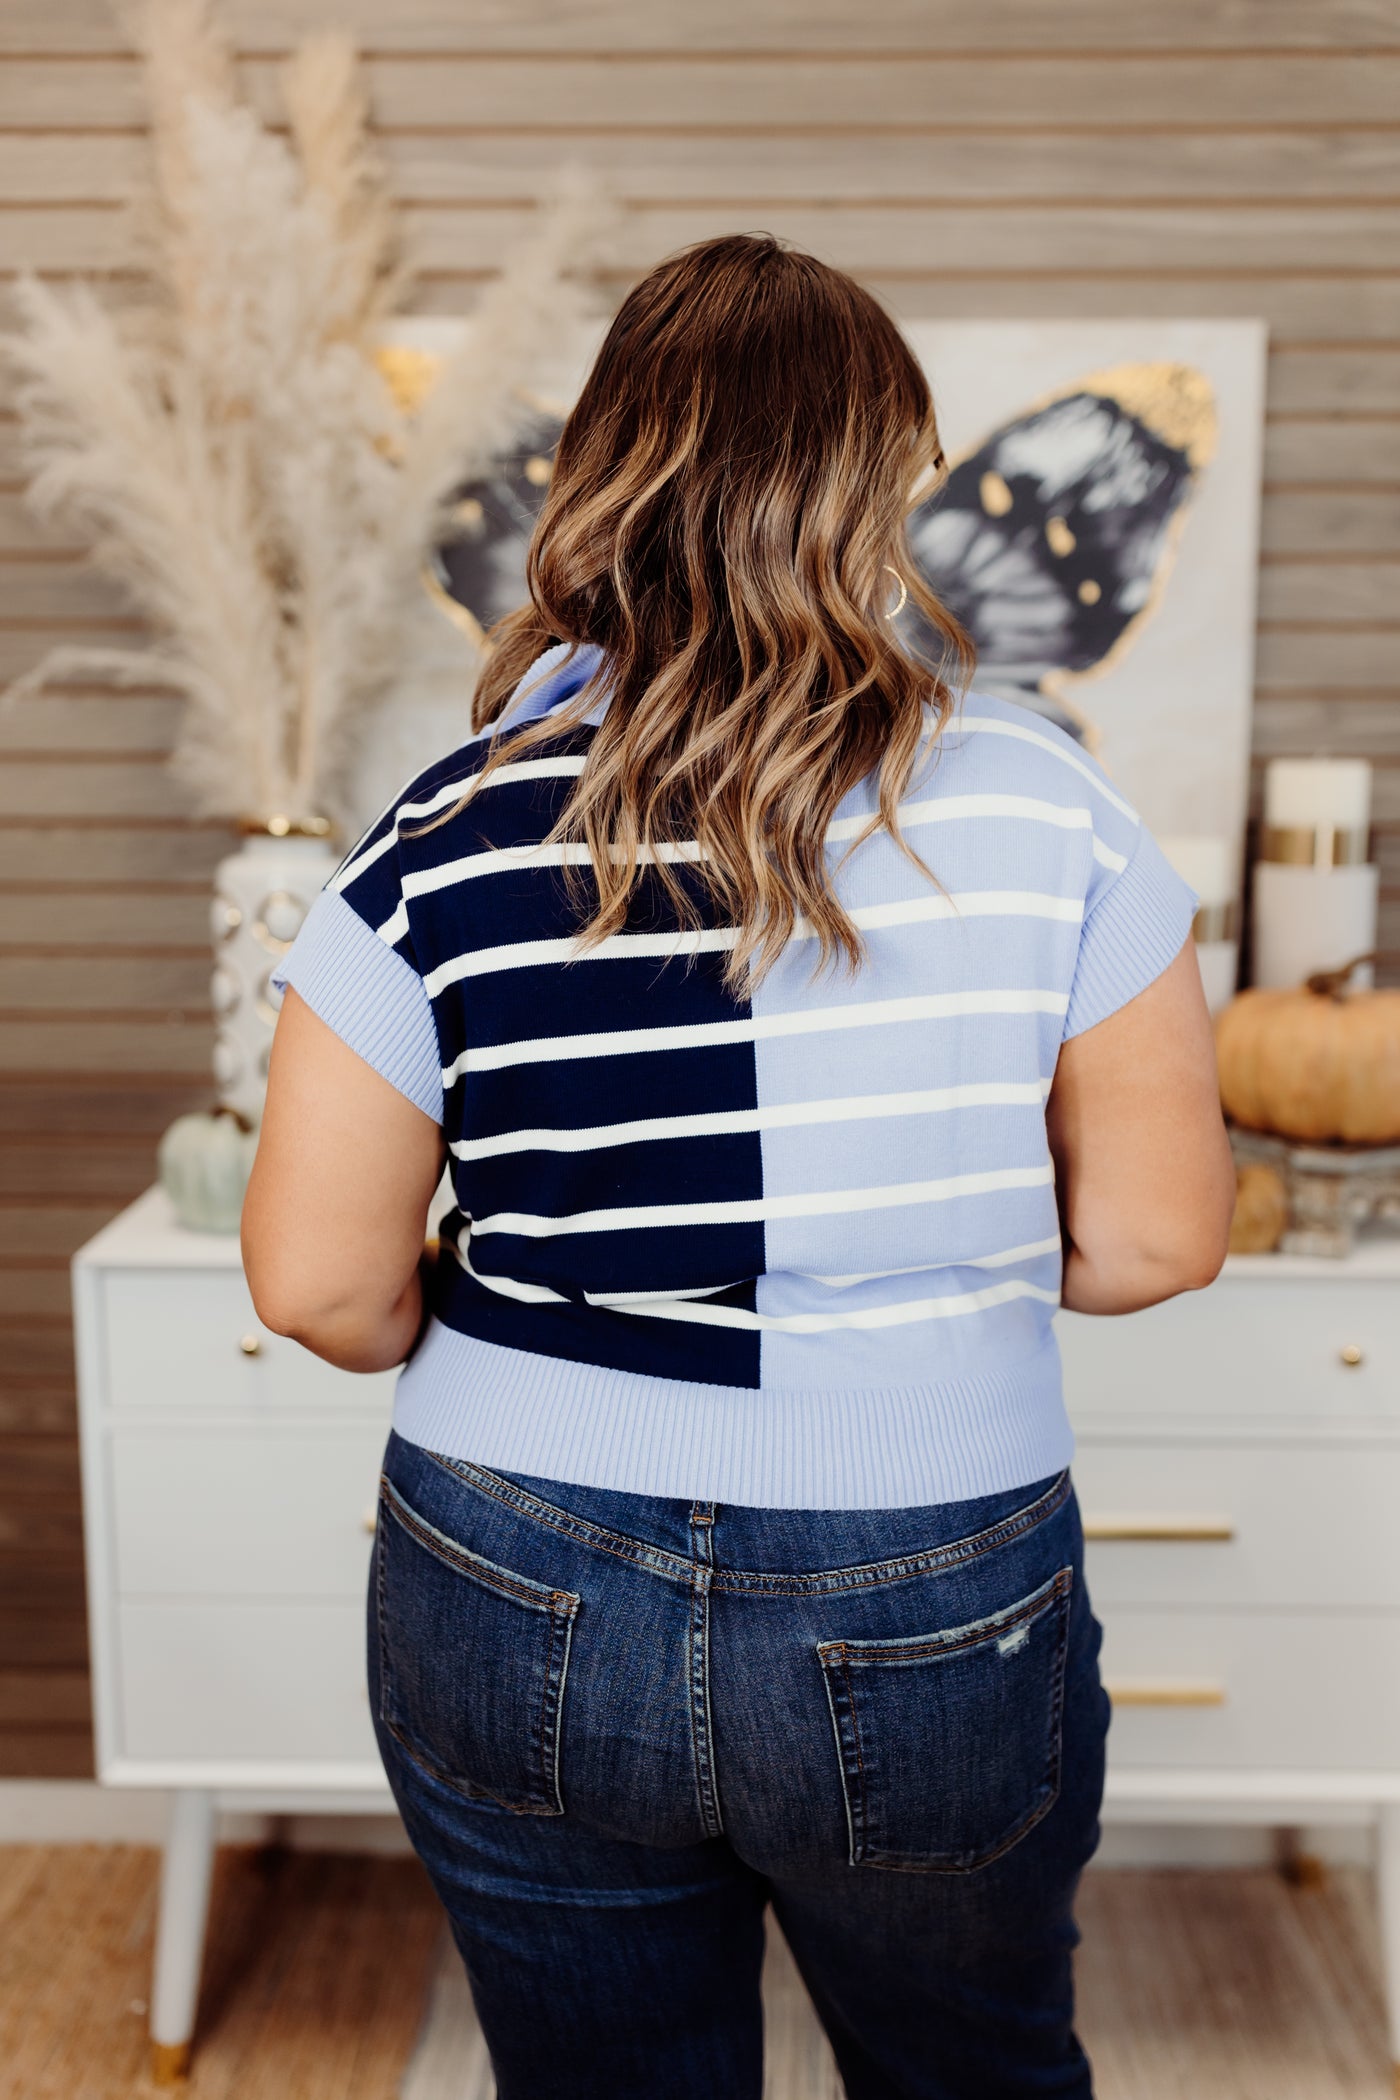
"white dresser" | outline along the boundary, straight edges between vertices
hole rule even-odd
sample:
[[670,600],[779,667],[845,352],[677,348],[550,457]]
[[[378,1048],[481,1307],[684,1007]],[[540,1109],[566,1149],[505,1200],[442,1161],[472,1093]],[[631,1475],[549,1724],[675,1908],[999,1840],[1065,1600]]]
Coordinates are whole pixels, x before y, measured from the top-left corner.
[[[1114,1709],[1108,1813],[1124,1820],[1249,1821],[1280,1825],[1362,1819],[1376,1826],[1395,2052],[1400,2049],[1400,1238],[1338,1263],[1277,1257],[1234,1258],[1214,1288],[1119,1322],[1061,1316],[1066,1378],[1081,1443],[1076,1469]],[[232,1240],[179,1232],[159,1191],[151,1191],[100,1233],[74,1260],[97,1773],[108,1784],[175,1789],[151,2009],[157,2077],[181,2075],[193,2024],[217,1806],[383,1812],[388,1803],[364,1690],[364,1593],[379,1462],[390,1413],[392,1374],[362,1379],[334,1371],[258,1325]]]

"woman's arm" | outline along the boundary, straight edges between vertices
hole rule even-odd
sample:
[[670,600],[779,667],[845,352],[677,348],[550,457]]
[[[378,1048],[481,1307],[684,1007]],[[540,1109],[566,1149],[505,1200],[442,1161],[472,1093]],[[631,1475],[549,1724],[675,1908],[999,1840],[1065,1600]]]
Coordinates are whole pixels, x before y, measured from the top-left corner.
[[423,1314],[419,1269],[429,1203],[442,1172],[441,1128],[343,1042],[291,988],[287,990],[273,1042],[266,1107],[242,1219],[242,1252],[256,1310],[264,1324],[348,1371],[376,1372],[402,1362],[420,1330]]
[[1193,948],[1189,941],[1162,975],[1114,1014],[1062,1044],[1046,1116],[1066,1247],[1062,1302],[1070,1310],[1099,1314],[1126,1313],[1213,1281],[1225,1256],[1235,1194],[1234,1168],[1221,1114],[1212,1031]]

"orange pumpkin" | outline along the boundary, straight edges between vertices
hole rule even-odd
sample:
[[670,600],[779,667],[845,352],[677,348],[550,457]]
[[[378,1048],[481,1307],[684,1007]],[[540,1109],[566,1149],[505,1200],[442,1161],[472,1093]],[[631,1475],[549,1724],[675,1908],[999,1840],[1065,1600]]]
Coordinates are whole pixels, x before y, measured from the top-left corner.
[[1400,990],[1347,991],[1325,976],[1312,988],[1247,990],[1238,995],[1216,1020],[1216,1036],[1222,1102],[1226,1111],[1238,1124],[1300,1140],[1377,1145],[1400,1141]]

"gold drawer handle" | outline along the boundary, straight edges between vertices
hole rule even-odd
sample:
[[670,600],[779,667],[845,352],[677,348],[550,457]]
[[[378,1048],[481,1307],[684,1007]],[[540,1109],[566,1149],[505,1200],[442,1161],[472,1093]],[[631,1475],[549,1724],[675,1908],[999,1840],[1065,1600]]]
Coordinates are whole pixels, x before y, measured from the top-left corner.
[[1192,1679],[1110,1679],[1104,1680],[1104,1687],[1115,1707],[1220,1707],[1226,1703],[1225,1688],[1216,1681]]
[[377,1526],[377,1508],[371,1504],[362,1512],[361,1525],[364,1532],[371,1536],[375,1533]]
[[1236,1537],[1235,1525],[1230,1518],[1213,1516],[1126,1515],[1116,1516],[1085,1517],[1082,1528],[1087,1541],[1191,1542],[1229,1542]]
[[1349,1368],[1357,1368],[1363,1365],[1365,1361],[1364,1351],[1358,1344],[1350,1343],[1341,1348],[1339,1352],[1339,1358],[1342,1365]]
[[255,1333],[247,1333],[241,1336],[238,1344],[240,1351],[245,1357],[252,1358],[260,1355],[262,1348],[261,1338]]

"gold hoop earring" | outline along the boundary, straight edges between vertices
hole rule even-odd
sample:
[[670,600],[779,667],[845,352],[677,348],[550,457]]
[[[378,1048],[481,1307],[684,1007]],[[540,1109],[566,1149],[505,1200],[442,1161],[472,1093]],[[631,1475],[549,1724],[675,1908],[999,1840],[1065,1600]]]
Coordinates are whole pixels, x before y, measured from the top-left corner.
[[900,594],[899,601],[895,607],[883,616],[888,620],[895,620],[903,610],[908,601],[908,592],[904,577],[889,563],[883,565],[884,570],[894,575],[899,586]]

